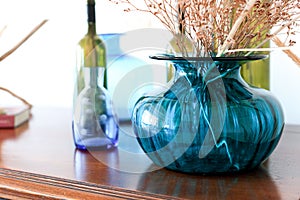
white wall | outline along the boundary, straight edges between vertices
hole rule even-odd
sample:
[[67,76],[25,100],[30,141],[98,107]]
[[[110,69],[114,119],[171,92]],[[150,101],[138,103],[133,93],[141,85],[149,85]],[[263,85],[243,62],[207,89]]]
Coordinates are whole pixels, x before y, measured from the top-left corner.
[[[280,51],[275,51],[271,53],[270,74],[271,72],[271,90],[273,93],[280,101],[284,110],[286,121],[287,123],[296,124],[300,124],[300,66],[297,66],[287,55]],[[298,43],[297,47],[293,52],[300,56],[300,37],[298,37]]]
[[[12,1],[0,0],[0,29],[5,25],[9,25],[0,39],[0,55],[7,50],[33,28],[37,24],[44,19],[50,20],[19,49],[9,57],[0,63],[0,86],[6,87],[23,97],[35,105],[59,106],[68,107],[72,106],[73,80],[73,72],[75,64],[75,46],[78,41],[86,32],[86,0],[16,0]],[[300,106],[298,105],[300,101],[300,69],[281,52],[273,52],[271,58],[271,89],[282,103],[285,111],[287,122],[300,124]],[[97,21],[97,27],[98,33],[123,32],[146,27],[161,27],[156,20],[147,15],[136,13],[123,13],[122,8],[110,3],[108,0],[98,0],[96,5]],[[298,47],[298,56],[300,51]]]

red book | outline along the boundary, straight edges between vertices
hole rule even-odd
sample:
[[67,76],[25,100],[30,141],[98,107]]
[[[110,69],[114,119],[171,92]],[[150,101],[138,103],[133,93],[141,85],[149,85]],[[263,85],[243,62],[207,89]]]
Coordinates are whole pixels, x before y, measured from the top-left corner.
[[0,108],[0,128],[13,128],[18,126],[27,121],[29,121],[28,120],[30,116],[30,111],[29,107],[24,105],[25,106],[11,107],[4,107]]

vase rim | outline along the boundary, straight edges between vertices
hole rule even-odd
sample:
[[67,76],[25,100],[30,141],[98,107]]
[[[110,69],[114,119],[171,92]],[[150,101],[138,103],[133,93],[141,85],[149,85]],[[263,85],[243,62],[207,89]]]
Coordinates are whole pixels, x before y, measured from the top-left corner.
[[156,54],[158,55],[153,55],[149,56],[149,58],[157,60],[161,60],[178,61],[210,61],[237,62],[253,60],[258,60],[265,59],[269,56],[267,55],[259,55],[245,56],[241,56],[229,57],[231,56],[225,57],[186,57],[176,56],[168,54]]

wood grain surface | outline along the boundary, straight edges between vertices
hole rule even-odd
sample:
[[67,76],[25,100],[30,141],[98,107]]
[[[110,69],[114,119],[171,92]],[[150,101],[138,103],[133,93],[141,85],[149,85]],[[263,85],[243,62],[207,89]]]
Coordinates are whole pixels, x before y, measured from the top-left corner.
[[122,123],[120,129],[120,140],[118,148],[99,151],[79,151],[74,148],[71,127],[71,109],[63,108],[33,108],[33,113],[29,122],[15,129],[0,129],[0,197],[11,199],[244,199],[270,199],[274,200],[281,199],[300,199],[300,144],[300,126],[292,125],[286,125],[281,141],[269,159],[259,168],[249,172],[234,174],[209,176],[185,174],[157,168],[142,151],[135,139],[129,123]]

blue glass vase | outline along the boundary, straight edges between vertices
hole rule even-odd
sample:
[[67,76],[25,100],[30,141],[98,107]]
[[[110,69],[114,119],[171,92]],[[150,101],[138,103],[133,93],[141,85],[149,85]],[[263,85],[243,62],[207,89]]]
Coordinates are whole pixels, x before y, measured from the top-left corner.
[[138,100],[133,108],[132,120],[134,131],[140,145],[149,158],[157,165],[172,170],[188,173],[222,173],[242,171],[255,168],[270,156],[280,139],[284,125],[284,119],[281,106],[277,99],[267,90],[249,86],[240,75],[240,66],[246,62],[253,60],[263,59],[263,56],[210,58],[184,58],[168,56],[152,56],[152,58],[171,62],[176,70],[174,78],[169,84],[167,89],[150,95],[145,95]]

